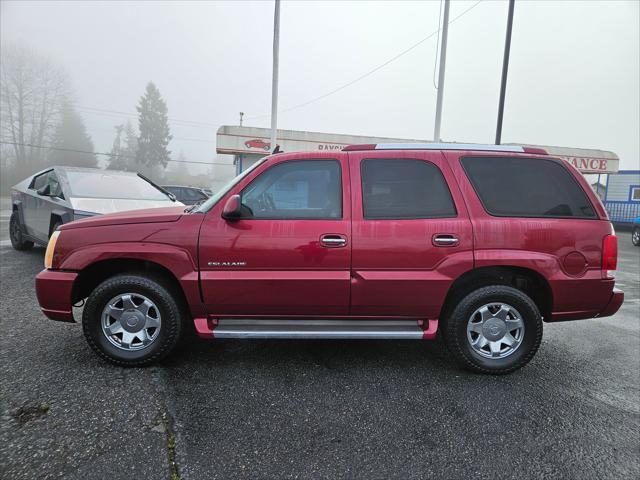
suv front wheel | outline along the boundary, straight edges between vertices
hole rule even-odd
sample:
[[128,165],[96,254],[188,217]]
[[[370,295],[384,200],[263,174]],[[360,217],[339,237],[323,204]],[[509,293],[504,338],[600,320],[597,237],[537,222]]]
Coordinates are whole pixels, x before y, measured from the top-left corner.
[[445,322],[445,340],[449,349],[459,363],[469,369],[479,373],[506,374],[522,367],[533,358],[541,342],[543,328],[541,315],[535,303],[523,292],[511,287],[500,285],[494,285],[480,288],[466,295],[455,307]]
[[145,366],[159,361],[172,351],[180,339],[183,329],[182,309],[174,294],[163,284],[153,279],[134,274],[115,276],[104,281],[88,297],[83,313],[82,323],[85,336],[89,344],[101,357],[110,362],[122,366]]

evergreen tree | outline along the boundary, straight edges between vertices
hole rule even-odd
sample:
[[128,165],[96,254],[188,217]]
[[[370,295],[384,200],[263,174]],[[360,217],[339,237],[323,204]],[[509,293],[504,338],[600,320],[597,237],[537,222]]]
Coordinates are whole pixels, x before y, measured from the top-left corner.
[[123,154],[128,158],[132,160],[137,158],[138,146],[138,137],[134,127],[128,119],[124,129],[124,147]]
[[138,139],[134,128],[128,120],[127,123],[115,126],[116,136],[113,143],[108,169],[131,171],[137,171],[136,159]]
[[124,125],[118,125],[114,127],[116,131],[116,135],[114,140],[110,154],[109,160],[108,169],[119,170],[125,170],[125,163],[126,159],[122,155],[122,132],[124,128]]
[[155,84],[149,82],[137,108],[139,115],[139,130],[138,145],[136,158],[141,170],[158,174],[166,167],[170,157],[170,152],[167,147],[171,139],[167,115],[167,106]]
[[97,165],[93,142],[88,134],[84,123],[81,117],[70,103],[65,103],[62,108],[60,120],[56,127],[53,135],[52,148],[49,152],[48,157],[49,164],[60,165],[90,167],[96,167]]

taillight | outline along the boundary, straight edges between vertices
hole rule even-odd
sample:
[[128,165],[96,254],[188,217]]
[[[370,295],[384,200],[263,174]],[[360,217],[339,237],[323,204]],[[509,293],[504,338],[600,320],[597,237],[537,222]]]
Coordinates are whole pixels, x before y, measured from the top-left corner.
[[608,235],[604,237],[602,253],[602,278],[615,278],[615,271],[617,268],[618,244],[616,235]]

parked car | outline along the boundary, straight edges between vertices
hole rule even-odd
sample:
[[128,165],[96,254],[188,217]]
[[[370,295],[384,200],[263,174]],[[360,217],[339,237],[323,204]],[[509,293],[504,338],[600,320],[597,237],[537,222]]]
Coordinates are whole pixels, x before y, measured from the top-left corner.
[[638,217],[633,221],[632,230],[632,241],[633,245],[638,246],[640,246],[640,217]]
[[170,185],[163,185],[162,187],[173,194],[176,198],[179,201],[186,205],[194,205],[204,201],[210,196],[202,188],[186,186]]
[[245,147],[250,148],[255,148],[262,149],[266,151],[270,151],[270,143],[260,139],[254,139],[246,141],[245,142]]
[[13,247],[17,250],[26,250],[37,244],[46,245],[51,235],[60,226],[71,221],[101,214],[146,208],[165,207],[169,205],[182,205],[170,194],[141,175],[131,172],[105,170],[94,168],[63,167],[55,166],[39,172],[12,187],[12,214],[10,220],[10,239]]
[[543,323],[612,316],[623,302],[624,293],[614,288],[618,241],[602,204],[578,171],[568,163],[534,148],[450,144],[386,145],[347,146],[343,151],[276,154],[263,158],[196,209],[168,208],[101,216],[61,226],[48,244],[44,270],[36,278],[37,295],[43,312],[52,320],[73,321],[72,305],[86,298],[82,322],[88,344],[103,358],[119,365],[148,365],[171,353],[191,321],[200,336],[212,339],[239,338],[314,338],[433,339],[439,330],[456,361],[477,372],[500,374],[514,371],[530,361],[541,343]]

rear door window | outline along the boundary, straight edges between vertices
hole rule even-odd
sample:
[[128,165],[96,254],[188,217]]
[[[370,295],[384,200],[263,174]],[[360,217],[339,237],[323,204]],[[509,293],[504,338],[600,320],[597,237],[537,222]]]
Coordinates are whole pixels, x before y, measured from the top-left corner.
[[524,217],[596,218],[596,214],[592,205],[584,191],[566,168],[552,160],[508,157],[469,157],[460,159],[466,173],[487,212],[493,216]]
[[364,219],[417,219],[455,217],[457,213],[449,189],[441,172],[437,166],[427,161],[414,159],[364,159],[361,164],[361,171]]

